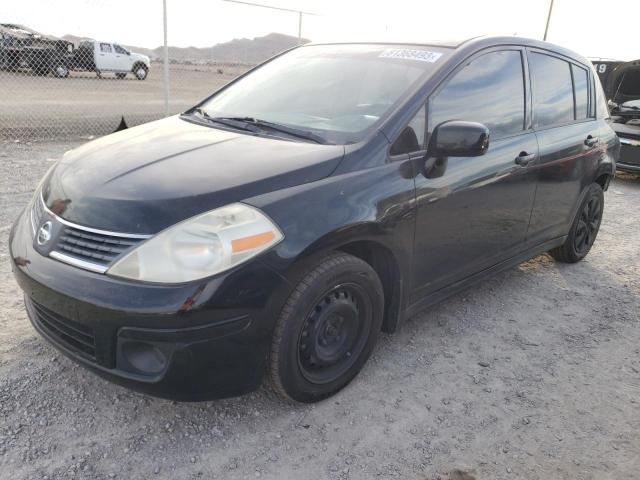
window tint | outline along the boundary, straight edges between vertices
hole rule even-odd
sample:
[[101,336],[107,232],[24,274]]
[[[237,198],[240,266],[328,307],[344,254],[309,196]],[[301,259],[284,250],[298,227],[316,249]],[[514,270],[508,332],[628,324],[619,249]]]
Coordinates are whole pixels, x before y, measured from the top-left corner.
[[540,128],[572,122],[574,118],[574,104],[570,66],[568,62],[551,56],[534,52],[529,56],[532,86],[532,93],[534,108],[534,125]]
[[101,43],[100,46],[100,51],[104,53],[112,53],[111,45],[107,43]]
[[589,104],[588,71],[582,68],[572,64],[571,66],[573,74],[576,109],[576,119],[581,120],[587,118],[589,114],[588,110]]
[[397,155],[409,153],[425,149],[426,112],[424,104],[412,119],[392,146],[390,152],[391,155]]
[[116,44],[114,44],[114,48],[116,52],[116,53],[121,54],[126,54],[127,52],[125,49],[120,46]]
[[524,85],[521,55],[519,51],[500,51],[486,54],[473,60],[461,70],[457,72],[441,91],[431,100],[429,110],[429,127],[431,131],[439,124],[448,120],[463,120],[484,123],[490,130],[493,139],[520,133],[524,128]]

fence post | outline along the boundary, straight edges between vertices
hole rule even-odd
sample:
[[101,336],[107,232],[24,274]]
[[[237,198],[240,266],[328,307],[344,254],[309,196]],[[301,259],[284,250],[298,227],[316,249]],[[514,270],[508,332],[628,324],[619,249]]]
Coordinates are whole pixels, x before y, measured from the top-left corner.
[[164,38],[163,57],[164,79],[164,94],[165,116],[169,116],[169,58],[168,54],[167,31],[167,0],[163,0],[163,22]]

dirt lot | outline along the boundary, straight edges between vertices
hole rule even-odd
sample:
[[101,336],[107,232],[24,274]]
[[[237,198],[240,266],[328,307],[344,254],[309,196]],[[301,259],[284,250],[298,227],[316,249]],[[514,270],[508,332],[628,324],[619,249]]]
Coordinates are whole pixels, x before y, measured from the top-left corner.
[[28,200],[39,176],[71,144],[0,144],[0,479],[150,479],[240,479],[251,478],[298,479],[353,479],[400,478],[421,480],[460,479],[638,479],[640,470],[640,178],[624,175],[615,180],[606,196],[605,220],[594,248],[586,260],[576,265],[560,265],[545,254],[499,275],[415,317],[396,334],[382,338],[369,364],[352,384],[335,397],[313,406],[286,404],[264,389],[246,397],[206,403],[182,404],[147,397],[108,383],[74,364],[38,337],[27,321],[20,292],[11,275],[7,254],[7,240],[10,224]]
[[[73,138],[110,133],[116,128],[123,115],[129,126],[164,117],[163,65],[153,63],[146,81],[139,81],[131,75],[122,80],[117,80],[113,74],[106,74],[101,79],[93,72],[72,72],[69,78],[40,77],[29,71],[14,72],[0,71],[0,89],[2,96],[0,103],[0,138],[25,139],[38,139]],[[245,67],[170,65],[170,113],[177,113],[193,105],[244,71]],[[222,74],[217,71],[222,68]]]

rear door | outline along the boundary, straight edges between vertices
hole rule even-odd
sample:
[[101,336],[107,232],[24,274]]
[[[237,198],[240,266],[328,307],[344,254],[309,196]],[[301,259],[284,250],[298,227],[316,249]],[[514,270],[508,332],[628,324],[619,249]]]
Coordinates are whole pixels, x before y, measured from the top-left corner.
[[116,70],[116,61],[114,52],[113,47],[111,43],[103,42],[96,42],[96,69],[100,71],[111,71]]
[[528,88],[525,81],[528,77],[523,48],[513,47],[485,51],[464,62],[428,100],[428,132],[432,132],[435,126],[449,120],[463,120],[484,123],[490,130],[490,146],[486,155],[470,158],[448,157],[444,174],[438,178],[426,178],[420,174],[416,179],[417,213],[413,270],[414,301],[493,265],[520,252],[523,247],[535,193],[535,177],[530,171],[539,153],[536,138],[530,127]]
[[540,157],[535,166],[538,182],[536,197],[527,238],[530,244],[538,244],[567,234],[581,195],[587,185],[594,180],[600,158],[603,154],[600,142],[599,126],[595,118],[594,84],[591,69],[572,60],[543,50],[529,49],[527,53],[531,80],[533,111],[533,123],[540,149]]

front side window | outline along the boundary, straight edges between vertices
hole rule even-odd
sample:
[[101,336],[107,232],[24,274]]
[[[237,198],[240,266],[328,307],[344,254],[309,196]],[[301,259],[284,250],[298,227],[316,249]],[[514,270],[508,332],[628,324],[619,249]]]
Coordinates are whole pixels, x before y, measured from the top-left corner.
[[112,49],[110,44],[106,43],[101,43],[100,46],[100,51],[103,53],[112,53]]
[[357,141],[378,124],[440,65],[448,54],[446,48],[413,46],[355,45],[316,45],[297,48],[265,64],[218,93],[202,106],[207,115],[215,117],[250,117],[311,131],[335,143],[349,143]]
[[574,103],[571,73],[571,65],[566,61],[544,54],[532,52],[529,57],[529,62],[531,75],[534,116],[534,124],[536,128],[542,128],[574,122]]
[[121,54],[127,54],[127,51],[119,45],[115,44],[114,43],[114,48],[116,53]]
[[492,139],[507,137],[522,132],[524,128],[525,108],[524,78],[521,51],[509,50],[488,53],[472,60],[452,77],[450,81],[432,98],[429,108],[429,127],[430,131],[443,122],[450,120],[459,120],[481,122],[490,129]]

